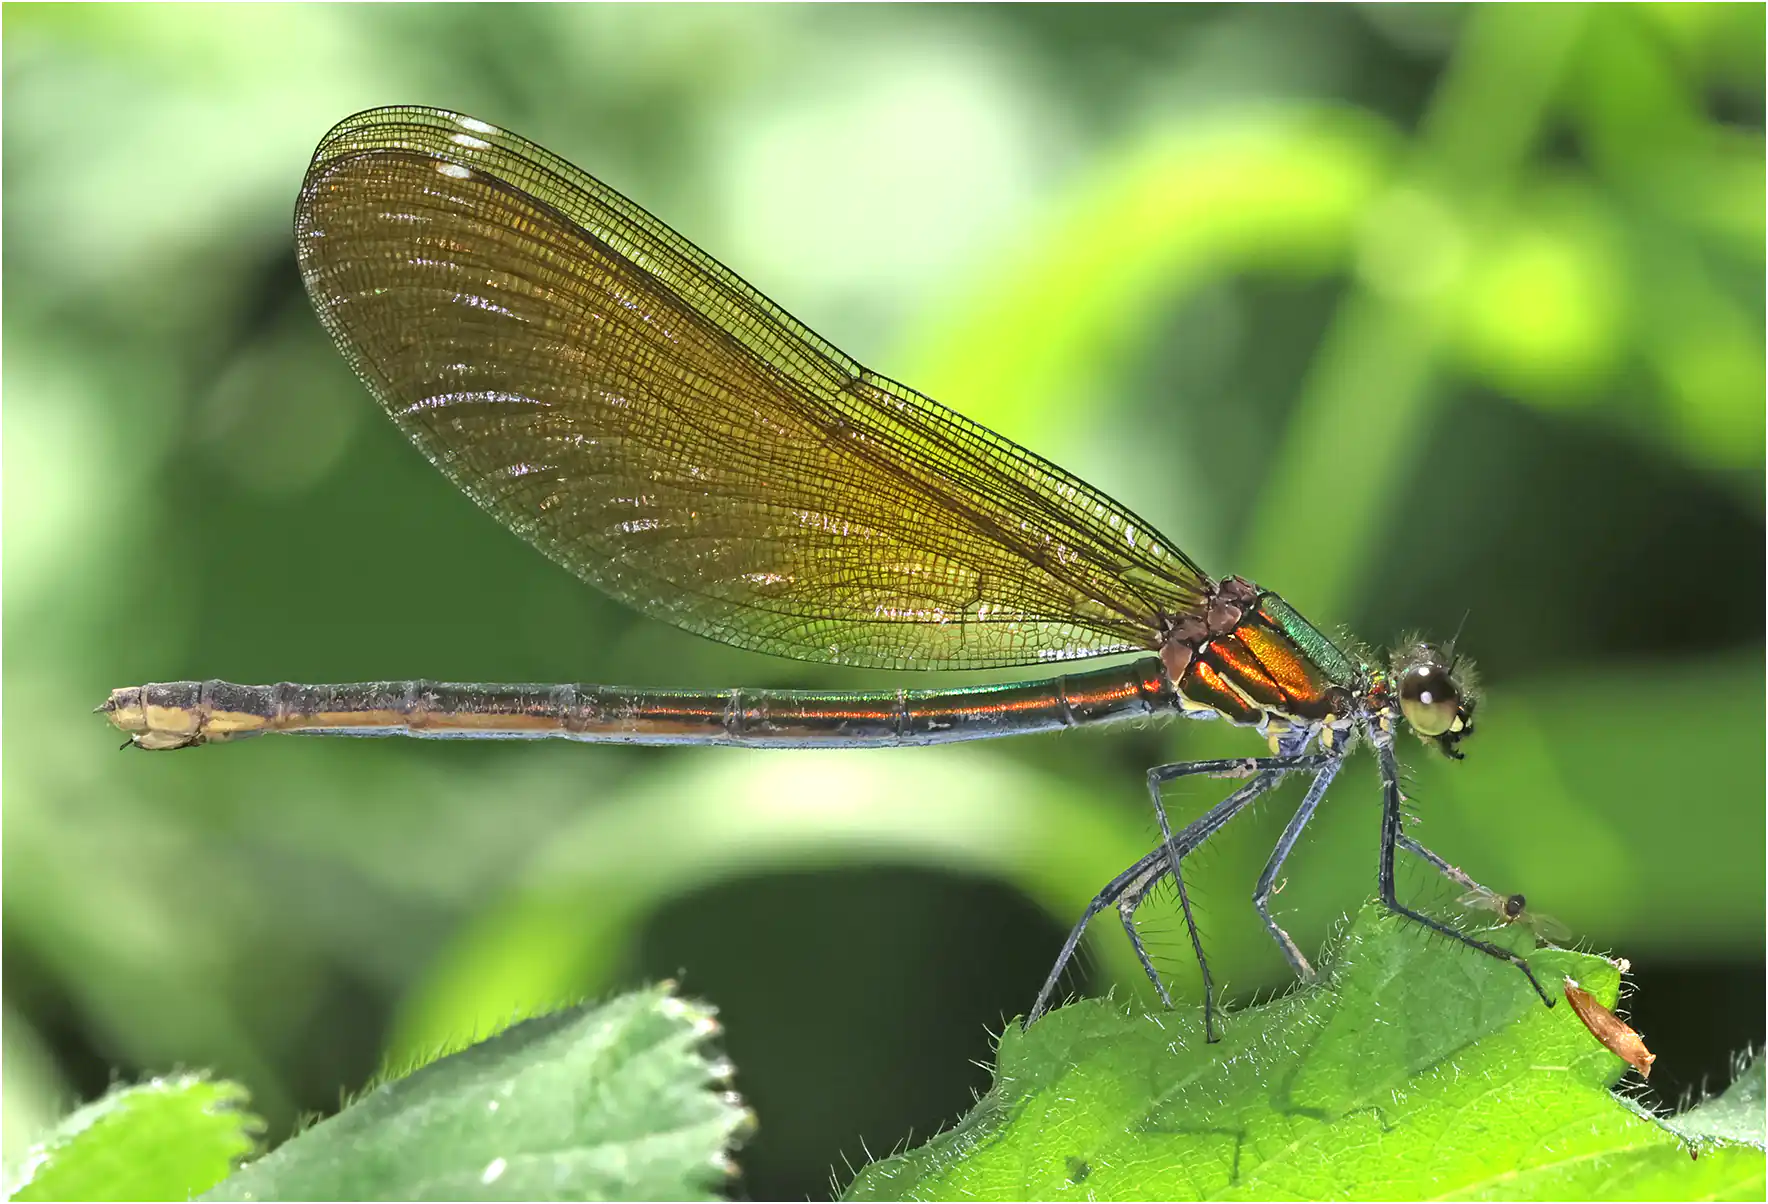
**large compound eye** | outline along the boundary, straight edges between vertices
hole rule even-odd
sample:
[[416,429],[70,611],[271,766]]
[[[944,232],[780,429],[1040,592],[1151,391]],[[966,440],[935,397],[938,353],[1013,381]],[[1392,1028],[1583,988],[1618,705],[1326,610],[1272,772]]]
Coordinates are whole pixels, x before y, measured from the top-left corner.
[[1400,692],[1401,707],[1406,720],[1417,733],[1425,737],[1438,737],[1452,730],[1459,715],[1461,701],[1459,692],[1445,668],[1434,664],[1422,664],[1407,670],[1401,679]]

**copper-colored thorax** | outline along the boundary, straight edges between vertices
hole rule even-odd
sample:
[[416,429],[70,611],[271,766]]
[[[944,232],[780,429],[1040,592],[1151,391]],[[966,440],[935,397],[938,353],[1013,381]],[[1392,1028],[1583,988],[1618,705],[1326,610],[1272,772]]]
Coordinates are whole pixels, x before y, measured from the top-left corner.
[[1175,619],[1163,634],[1160,656],[1175,686],[1181,686],[1200,647],[1213,638],[1229,634],[1239,624],[1245,612],[1256,604],[1260,592],[1257,586],[1241,577],[1227,577],[1216,584],[1199,612],[1188,613]]
[[1220,581],[1199,612],[1177,618],[1166,633],[1160,652],[1162,662],[1181,694],[1194,703],[1215,710],[1234,723],[1255,727],[1273,714],[1304,721],[1317,721],[1343,712],[1349,701],[1324,672],[1259,605],[1265,593],[1244,578],[1232,577]]

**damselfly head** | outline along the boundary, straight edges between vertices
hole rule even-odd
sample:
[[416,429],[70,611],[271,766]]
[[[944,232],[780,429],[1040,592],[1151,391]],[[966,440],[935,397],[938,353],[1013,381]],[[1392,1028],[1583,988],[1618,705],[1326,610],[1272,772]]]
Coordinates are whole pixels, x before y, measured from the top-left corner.
[[1415,643],[1393,659],[1393,677],[1402,715],[1415,733],[1453,759],[1463,759],[1456,745],[1473,731],[1473,714],[1477,701],[1471,681],[1470,666],[1458,658],[1454,663],[1439,649],[1426,643]]

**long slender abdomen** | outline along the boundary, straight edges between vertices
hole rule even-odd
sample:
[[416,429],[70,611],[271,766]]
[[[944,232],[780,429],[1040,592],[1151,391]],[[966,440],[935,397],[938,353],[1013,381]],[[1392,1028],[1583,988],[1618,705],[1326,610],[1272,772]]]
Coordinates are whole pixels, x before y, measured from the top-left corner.
[[781,747],[918,745],[1050,730],[1172,711],[1177,703],[1157,659],[1033,682],[940,691],[828,692],[796,690],[666,690],[584,685],[510,685],[417,681],[316,685],[240,685],[219,680],[164,683],[118,689],[99,710],[138,747],[155,750],[188,747],[274,733],[481,739],[561,738],[595,742],[725,744]]

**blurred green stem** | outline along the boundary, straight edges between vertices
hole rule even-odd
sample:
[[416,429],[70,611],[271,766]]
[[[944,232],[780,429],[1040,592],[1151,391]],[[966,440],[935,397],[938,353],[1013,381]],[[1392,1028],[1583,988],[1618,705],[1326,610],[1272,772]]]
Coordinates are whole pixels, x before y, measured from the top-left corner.
[[[1478,242],[1456,232],[1486,224],[1506,200],[1534,145],[1586,16],[1582,5],[1523,5],[1472,7],[1450,70],[1423,118],[1408,159],[1364,234],[1364,269],[1350,286],[1284,433],[1237,564],[1257,581],[1310,583],[1308,595],[1295,600],[1307,613],[1348,618],[1389,524],[1382,519],[1416,471],[1415,462],[1440,395],[1433,387],[1442,337],[1444,280],[1428,280],[1428,262],[1435,258],[1453,271],[1454,245]],[[1406,263],[1393,265],[1419,286],[1398,288],[1369,269],[1368,253],[1379,240]],[[1330,498],[1331,538],[1295,538],[1296,523],[1320,514],[1321,498]],[[1374,425],[1357,422],[1358,413],[1380,415]]]

